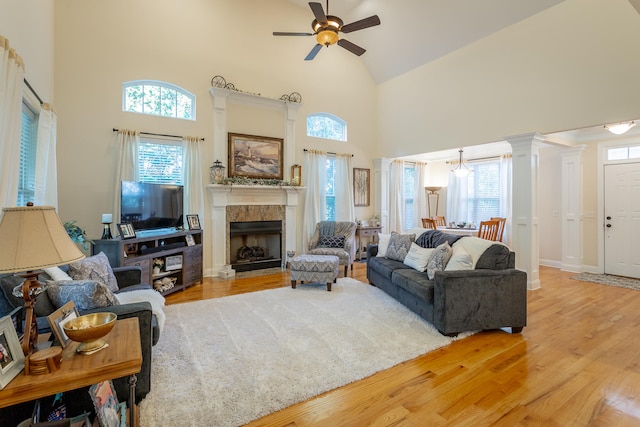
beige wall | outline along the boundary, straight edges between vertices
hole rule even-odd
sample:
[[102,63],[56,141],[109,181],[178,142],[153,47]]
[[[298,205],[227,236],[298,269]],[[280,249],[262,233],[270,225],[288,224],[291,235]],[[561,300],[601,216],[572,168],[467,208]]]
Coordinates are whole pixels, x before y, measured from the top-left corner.
[[[353,166],[372,168],[376,136],[375,126],[376,93],[374,82],[358,58],[339,47],[324,49],[312,63],[303,60],[315,42],[309,38],[277,38],[272,36],[275,21],[263,18],[272,15],[275,7],[284,22],[307,22],[308,10],[293,6],[286,0],[259,2],[212,0],[185,0],[178,2],[137,1],[119,0],[104,2],[80,0],[58,0],[55,4],[55,67],[56,107],[58,112],[59,192],[60,215],[64,219],[77,219],[92,238],[101,232],[100,214],[111,212],[115,186],[114,127],[167,134],[200,136],[206,138],[201,166],[204,172],[203,184],[208,183],[208,169],[213,161],[213,114],[209,91],[211,78],[219,74],[241,90],[273,98],[296,91],[303,97],[296,128],[295,162],[302,164],[303,148],[355,154]],[[134,79],[149,79],[171,82],[197,95],[197,121],[188,121],[121,112],[121,84]],[[282,116],[272,111],[231,106],[229,113],[229,131],[279,137],[283,136]],[[334,113],[347,121],[349,142],[341,143],[306,137],[306,115],[321,111]],[[357,208],[356,216],[365,217],[367,208]],[[211,259],[205,250],[205,260]],[[227,158],[220,160],[227,166]]]
[[634,55],[640,35],[640,16],[626,0],[567,0],[528,19],[433,62],[379,85],[379,120],[381,152],[384,157],[398,157],[424,152],[427,145],[430,151],[500,141],[505,137],[532,132],[546,133],[640,117],[640,87],[637,77],[640,73],[640,55]]
[[54,63],[53,57],[54,23],[53,14],[54,0],[0,0],[0,34],[9,39],[10,45],[23,59],[25,63],[25,77],[45,102],[54,103],[53,71]]

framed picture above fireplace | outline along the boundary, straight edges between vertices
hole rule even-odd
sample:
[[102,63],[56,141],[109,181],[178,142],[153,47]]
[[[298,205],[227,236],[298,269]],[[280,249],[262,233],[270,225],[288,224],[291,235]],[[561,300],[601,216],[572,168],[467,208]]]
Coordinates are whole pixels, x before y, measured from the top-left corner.
[[283,179],[283,139],[234,133],[228,133],[228,153],[229,177],[240,177],[270,179]]

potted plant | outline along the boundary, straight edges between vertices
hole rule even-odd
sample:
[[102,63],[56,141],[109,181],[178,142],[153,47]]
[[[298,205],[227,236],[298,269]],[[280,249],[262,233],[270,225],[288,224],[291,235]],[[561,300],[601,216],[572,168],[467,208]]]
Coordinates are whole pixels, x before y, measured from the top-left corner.
[[88,239],[87,239],[85,230],[76,224],[76,220],[72,220],[64,223],[63,225],[67,233],[73,242],[81,245],[86,252],[87,249],[87,243]]

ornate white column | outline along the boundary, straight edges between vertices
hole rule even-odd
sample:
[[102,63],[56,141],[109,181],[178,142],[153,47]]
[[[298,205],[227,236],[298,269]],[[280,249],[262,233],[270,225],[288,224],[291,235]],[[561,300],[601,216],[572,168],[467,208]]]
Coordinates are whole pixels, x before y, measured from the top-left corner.
[[582,156],[586,146],[581,146],[565,149],[560,153],[561,158],[562,194],[561,200],[562,236],[562,262],[561,269],[567,271],[582,272],[582,217],[581,213],[582,207]]
[[539,271],[539,205],[538,201],[539,181],[539,144],[544,141],[544,136],[538,133],[523,134],[504,138],[512,145],[513,176],[512,213],[512,249],[516,255],[516,268],[526,272],[528,289],[532,290],[540,288]]

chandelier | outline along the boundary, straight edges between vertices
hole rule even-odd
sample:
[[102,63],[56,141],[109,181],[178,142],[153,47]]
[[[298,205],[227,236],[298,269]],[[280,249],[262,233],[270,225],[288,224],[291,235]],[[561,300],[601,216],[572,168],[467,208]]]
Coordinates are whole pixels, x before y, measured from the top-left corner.
[[459,149],[459,162],[455,168],[450,171],[455,174],[458,177],[465,177],[469,175],[472,171],[473,170],[469,169],[463,161],[463,149]]

